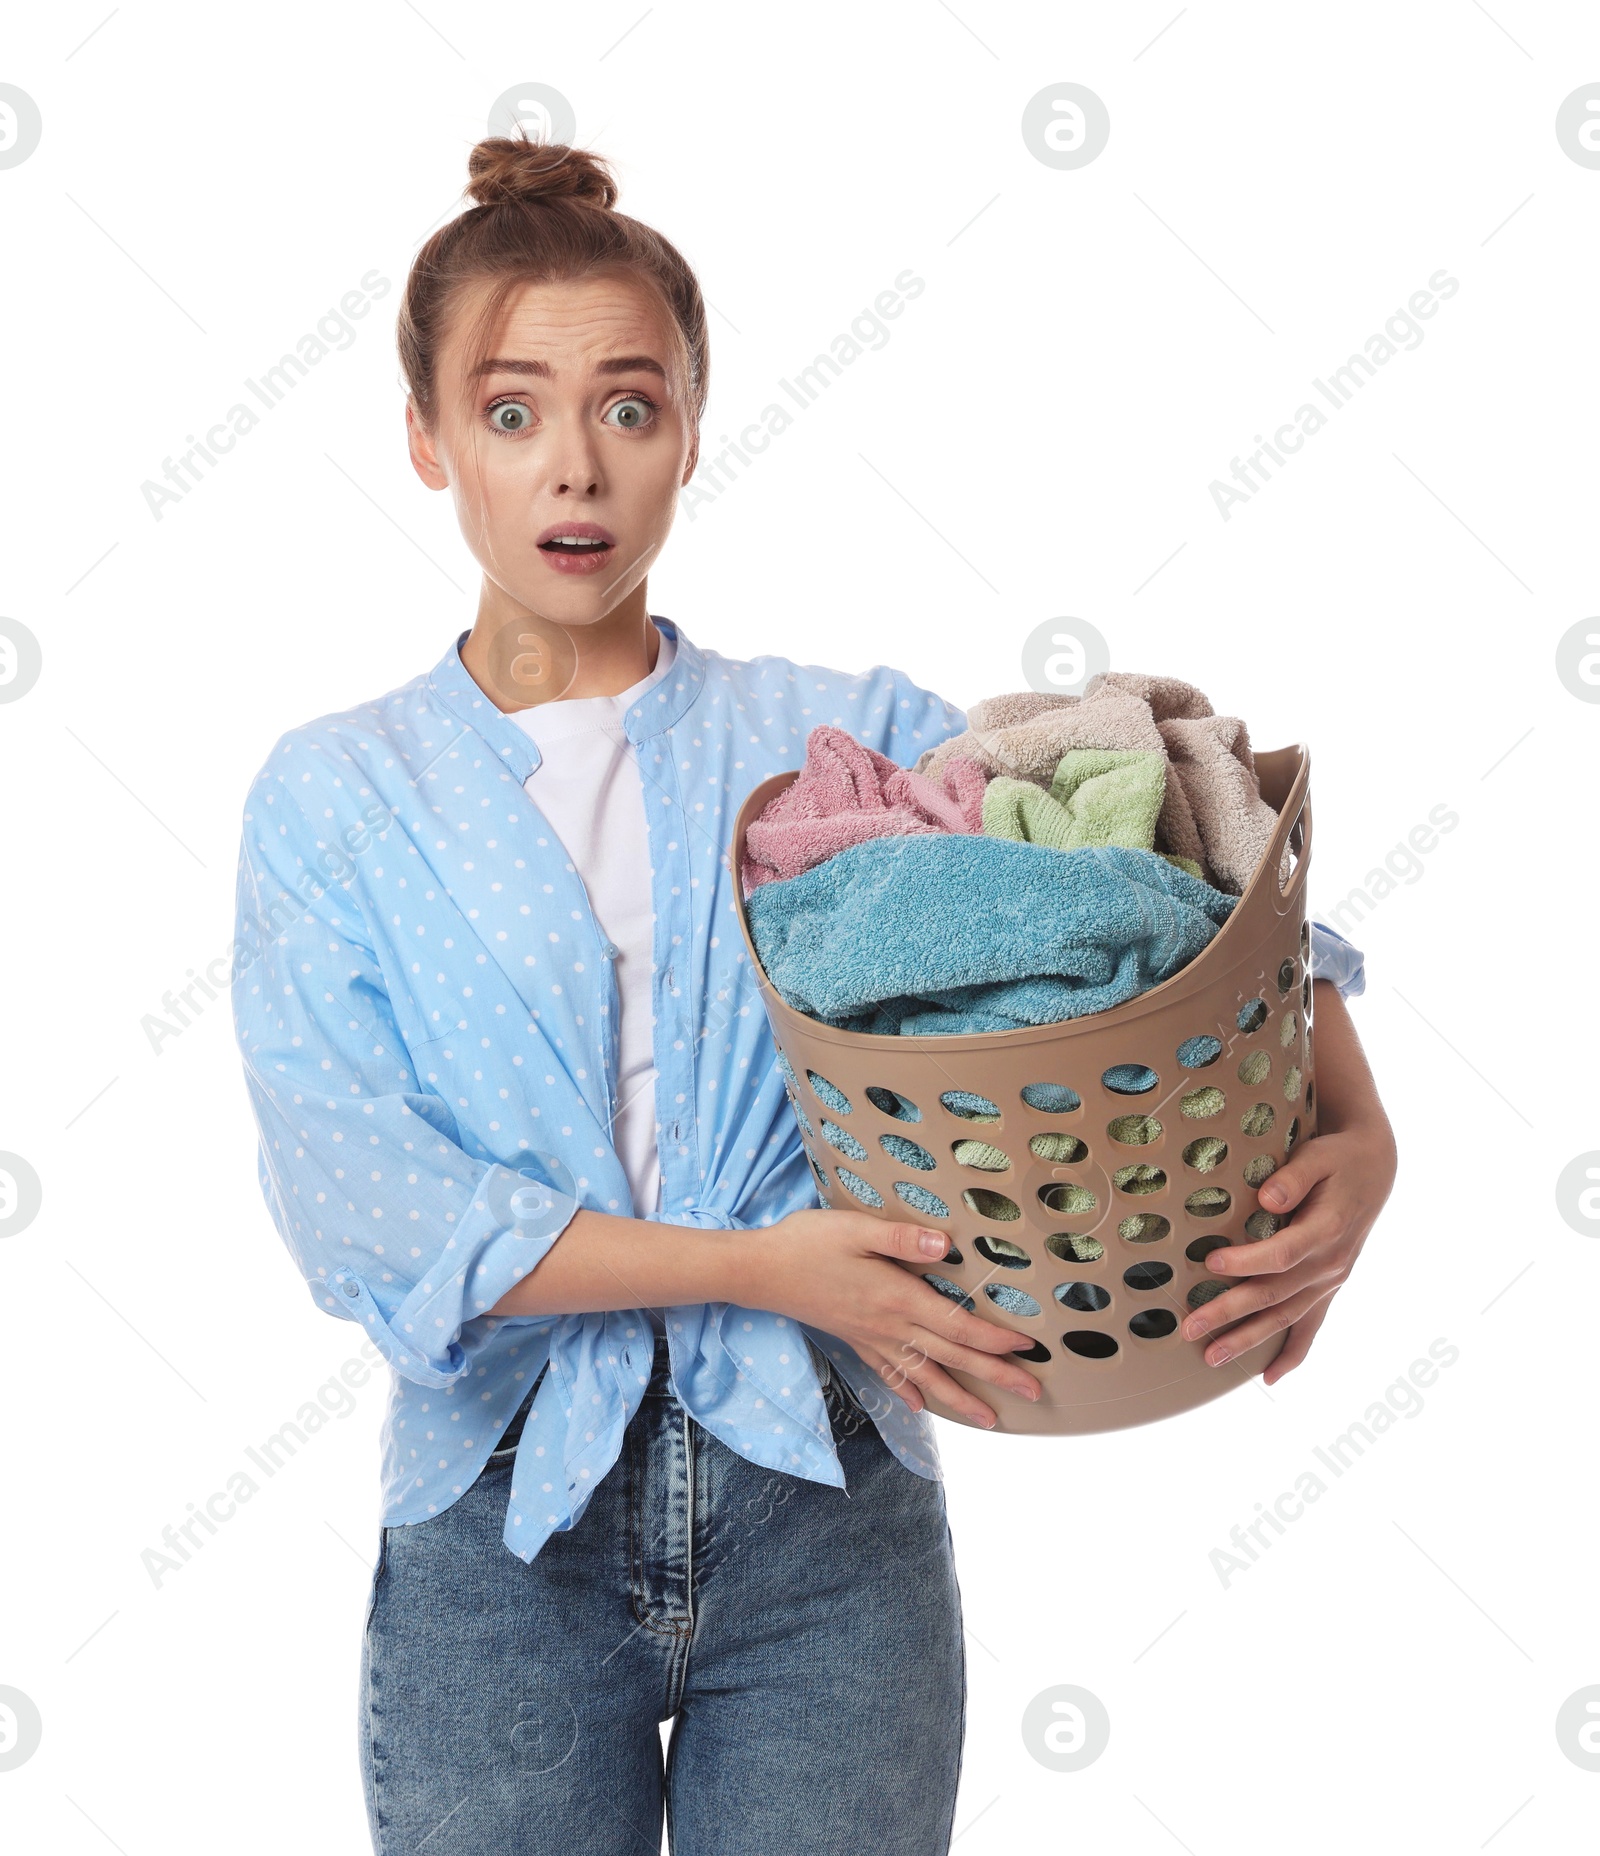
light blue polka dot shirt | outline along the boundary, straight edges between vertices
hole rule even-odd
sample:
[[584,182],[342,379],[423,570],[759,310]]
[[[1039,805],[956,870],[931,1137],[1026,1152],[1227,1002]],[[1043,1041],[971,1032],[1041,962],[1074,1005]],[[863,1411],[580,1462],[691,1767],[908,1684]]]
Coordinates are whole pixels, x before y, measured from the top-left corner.
[[[362,1326],[393,1369],[383,1432],[382,1522],[417,1523],[445,1509],[471,1485],[547,1361],[515,1458],[503,1541],[527,1561],[553,1532],[572,1528],[615,1459],[649,1377],[655,1337],[645,1310],[499,1319],[487,1311],[553,1247],[578,1207],[680,1225],[754,1229],[820,1203],[739,931],[727,844],[742,799],[764,777],[801,765],[810,729],[831,722],[903,766],[966,726],[964,711],[884,665],[853,674],[766,654],[742,661],[697,647],[671,619],[654,619],[677,642],[675,664],[623,719],[643,776],[655,921],[652,986],[662,1209],[637,1214],[609,1133],[616,1106],[618,998],[614,956],[573,865],[523,785],[540,761],[537,742],[482,692],[460,659],[461,634],[431,671],[378,698],[284,733],[251,785],[243,815],[232,996],[237,1035],[260,1134],[259,1177],[268,1208],[318,1307]],[[844,1343],[771,1312],[714,1303],[665,1310],[674,1385],[687,1410],[711,1433],[759,1466],[843,1486],[808,1337],[857,1393],[896,1459],[922,1477],[941,1474],[930,1421],[888,1390]],[[1341,942],[1340,992],[1361,990],[1360,955]],[[1313,971],[1336,944],[1313,928]]]

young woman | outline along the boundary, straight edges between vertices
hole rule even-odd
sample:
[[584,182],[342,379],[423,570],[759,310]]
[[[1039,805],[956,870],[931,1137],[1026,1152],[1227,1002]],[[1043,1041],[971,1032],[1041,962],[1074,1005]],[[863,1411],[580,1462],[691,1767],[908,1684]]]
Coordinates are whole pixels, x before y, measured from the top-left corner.
[[[604,163],[576,149],[495,138],[472,151],[472,208],[431,237],[414,264],[398,321],[411,459],[424,484],[448,492],[484,577],[475,620],[431,670],[385,695],[282,735],[245,803],[234,1002],[270,1210],[319,1307],[359,1324],[394,1372],[384,1434],[383,1523],[363,1648],[359,1745],[376,1852],[657,1850],[664,1800],[675,1853],[937,1855],[950,1841],[966,1707],[960,1602],[926,1399],[986,1424],[1001,1400],[1039,1395],[1014,1332],[962,1309],[894,1262],[943,1256],[944,1233],[820,1206],[735,919],[728,837],[740,802],[769,773],[800,765],[810,728],[831,721],[904,765],[966,725],[962,710],[881,664],[853,675],[775,655],[723,658],[647,608],[646,579],[697,459],[709,364],[702,296],[684,260],[662,236],[620,213]],[[1212,1260],[1246,1279],[1184,1323],[1185,1335],[1220,1329],[1213,1364],[1287,1328],[1268,1382],[1299,1364],[1390,1189],[1394,1143],[1337,988],[1316,980],[1321,1134],[1280,1167],[1260,1198],[1295,1218],[1269,1241]],[[987,1404],[952,1379],[953,1367],[993,1388]],[[1318,958],[1355,952],[1324,936]],[[664,1773],[658,1727],[674,1721]]]

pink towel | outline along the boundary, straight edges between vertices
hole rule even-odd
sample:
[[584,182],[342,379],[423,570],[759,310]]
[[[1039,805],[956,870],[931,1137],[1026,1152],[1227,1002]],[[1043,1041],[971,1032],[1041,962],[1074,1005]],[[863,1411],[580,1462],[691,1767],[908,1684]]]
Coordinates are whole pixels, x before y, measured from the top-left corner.
[[989,774],[971,760],[951,757],[934,778],[904,768],[835,725],[819,724],[807,736],[805,763],[796,779],[765,806],[747,828],[742,874],[745,895],[765,882],[796,876],[855,843],[882,836],[942,832],[981,834],[983,794]]

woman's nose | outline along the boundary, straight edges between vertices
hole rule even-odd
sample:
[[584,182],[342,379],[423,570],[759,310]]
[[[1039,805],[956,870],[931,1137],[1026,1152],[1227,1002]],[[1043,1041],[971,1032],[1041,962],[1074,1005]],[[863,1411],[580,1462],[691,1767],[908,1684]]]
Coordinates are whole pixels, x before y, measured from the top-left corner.
[[559,420],[551,436],[548,460],[552,488],[580,495],[597,491],[600,486],[601,470],[597,442],[583,420]]

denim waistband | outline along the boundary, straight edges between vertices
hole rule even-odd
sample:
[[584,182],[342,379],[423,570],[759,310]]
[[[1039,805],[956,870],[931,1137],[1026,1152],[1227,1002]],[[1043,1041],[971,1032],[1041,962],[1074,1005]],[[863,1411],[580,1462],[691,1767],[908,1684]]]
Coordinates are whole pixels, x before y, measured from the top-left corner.
[[674,1396],[670,1378],[671,1366],[669,1344],[665,1333],[656,1334],[652,1370],[643,1396]]

